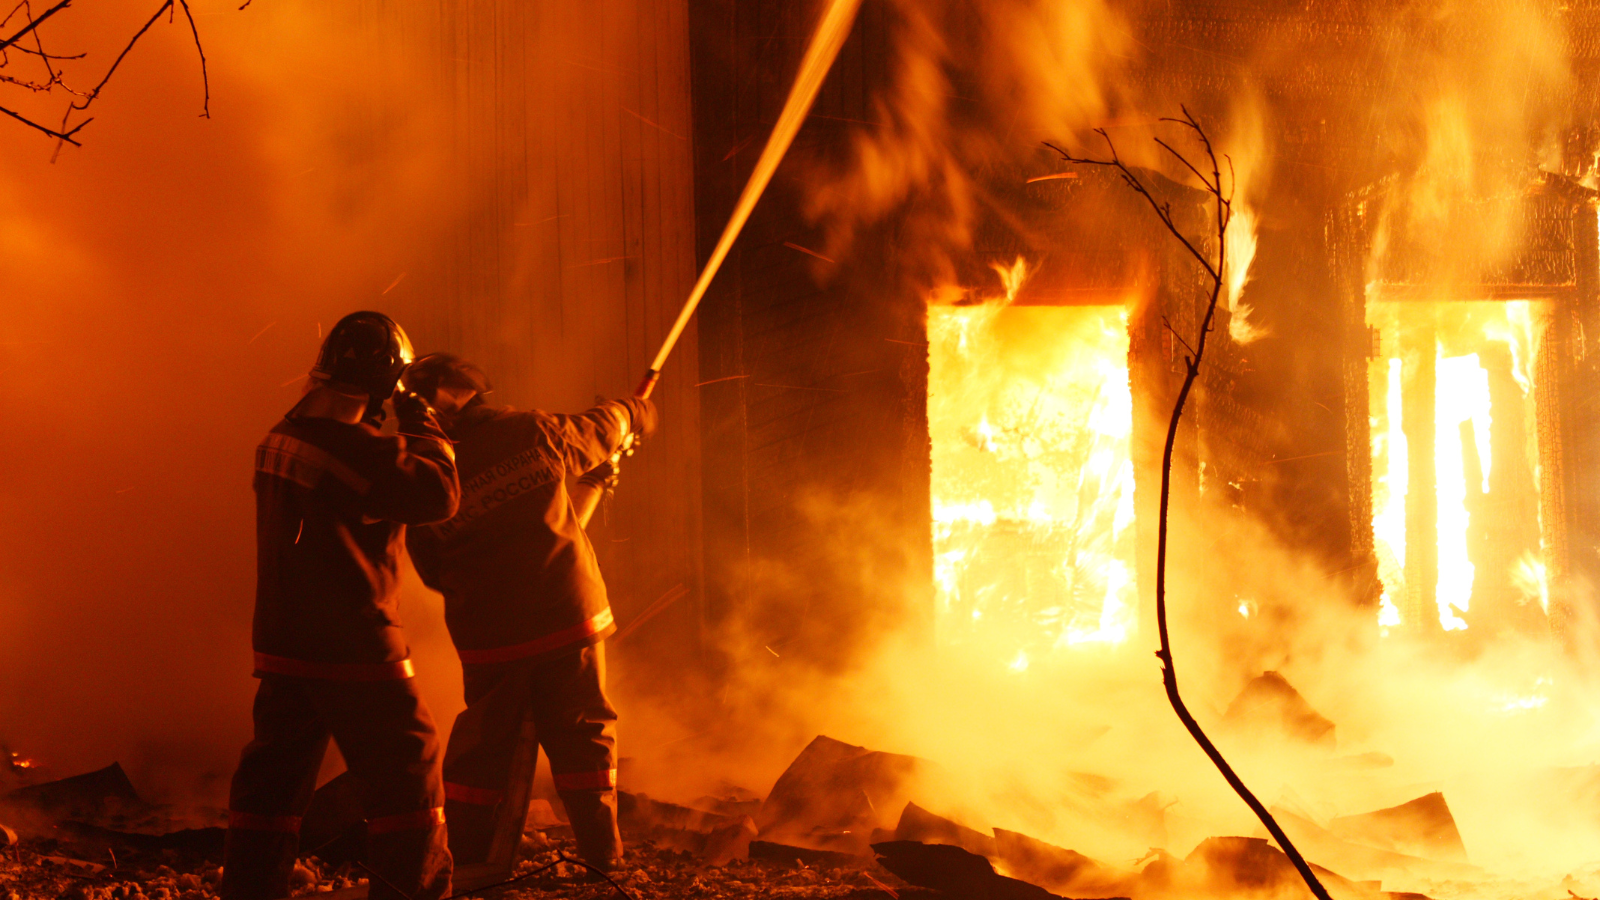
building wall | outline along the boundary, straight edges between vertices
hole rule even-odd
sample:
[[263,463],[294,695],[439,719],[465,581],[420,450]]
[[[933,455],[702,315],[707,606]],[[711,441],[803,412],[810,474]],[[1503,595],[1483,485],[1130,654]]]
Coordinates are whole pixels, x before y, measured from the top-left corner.
[[[889,36],[884,5],[866,2],[810,116],[710,292],[700,315],[708,617],[720,631],[725,661],[747,666],[840,665],[888,629],[932,623],[925,327],[921,299],[904,291],[893,225],[858,235],[847,259],[821,259],[822,237],[801,208],[818,161],[850,144],[852,128],[875,120],[874,93],[887,79]],[[713,247],[780,111],[822,4],[764,0],[694,0],[691,4],[698,244],[702,257]]]
[[[649,364],[695,278],[687,8],[683,1],[606,0],[582,5],[544,0],[369,0],[356,11],[366,43],[356,50],[366,65],[391,75],[386,90],[408,91],[430,114],[433,163],[419,177],[435,179],[440,212],[436,235],[383,300],[412,330],[419,352],[448,348],[482,364],[494,379],[501,404],[578,412],[599,398],[629,395]],[[646,659],[693,657],[700,644],[699,450],[697,330],[690,325],[653,396],[663,416],[660,432],[623,467],[621,487],[590,528],[622,629],[665,596],[671,603],[613,646],[624,679]],[[393,138],[381,113],[356,109],[374,145]]]

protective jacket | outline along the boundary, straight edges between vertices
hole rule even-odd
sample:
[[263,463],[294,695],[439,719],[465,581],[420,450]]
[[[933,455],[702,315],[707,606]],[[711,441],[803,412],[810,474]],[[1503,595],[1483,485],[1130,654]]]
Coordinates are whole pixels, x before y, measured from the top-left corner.
[[398,568],[405,526],[441,521],[456,513],[459,490],[452,446],[430,411],[421,406],[419,412],[401,417],[398,435],[386,436],[370,425],[291,415],[270,431],[257,449],[254,485],[257,498],[258,579],[253,636],[257,673],[355,681],[369,681],[411,677],[411,665],[398,614]]
[[447,626],[464,665],[487,664],[548,657],[601,641],[616,630],[592,545],[574,515],[565,480],[593,469],[614,454],[647,411],[646,400],[609,401],[579,415],[559,415],[479,404],[462,411],[447,429],[455,442],[463,490],[459,511],[449,521],[411,531],[406,541],[423,582],[444,595]]

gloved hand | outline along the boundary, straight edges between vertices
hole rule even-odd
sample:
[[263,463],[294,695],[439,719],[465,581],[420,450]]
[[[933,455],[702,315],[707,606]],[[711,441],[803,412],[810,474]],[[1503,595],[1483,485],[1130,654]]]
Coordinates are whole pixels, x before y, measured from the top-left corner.
[[431,419],[434,415],[434,411],[423,397],[414,392],[401,388],[396,391],[392,400],[397,418],[400,423],[419,422]]
[[650,436],[656,430],[658,423],[658,414],[655,405],[648,399],[630,398],[624,402],[629,405],[632,434],[643,437]]
[[580,482],[602,490],[614,491],[619,482],[620,474],[620,452],[578,478]]

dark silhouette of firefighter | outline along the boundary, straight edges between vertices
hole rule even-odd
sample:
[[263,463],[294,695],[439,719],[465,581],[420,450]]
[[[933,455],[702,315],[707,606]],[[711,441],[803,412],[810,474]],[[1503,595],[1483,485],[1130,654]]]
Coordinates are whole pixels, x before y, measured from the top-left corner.
[[[253,633],[258,690],[254,703],[254,739],[245,748],[232,783],[222,896],[228,900],[264,900],[288,896],[301,816],[308,809],[328,740],[336,741],[364,801],[372,898],[434,900],[450,893],[452,864],[447,844],[438,742],[432,717],[417,691],[398,613],[398,566],[406,526],[448,520],[457,510],[459,488],[452,446],[425,401],[396,389],[400,375],[413,356],[405,331],[381,313],[357,312],[336,323],[322,347],[303,398],[257,447],[254,486],[257,497],[258,581]],[[386,436],[377,428],[392,394],[398,433]]]
[[[617,455],[633,438],[654,431],[655,409],[646,399],[611,400],[575,416],[491,406],[483,399],[492,386],[478,367],[445,353],[422,357],[406,374],[406,386],[434,404],[457,450],[463,488],[460,510],[449,522],[411,531],[407,543],[423,582],[444,594],[447,625],[463,664],[467,709],[456,719],[443,763],[452,852],[462,864],[485,862],[495,838],[498,806],[509,796],[525,796],[526,785],[513,785],[513,761],[524,721],[530,721],[547,757],[583,859],[599,869],[615,868],[623,854],[616,818],[615,711],[605,696],[603,640],[615,631],[602,576],[566,482],[582,475],[580,504],[589,510]],[[497,820],[522,825],[525,809]]]

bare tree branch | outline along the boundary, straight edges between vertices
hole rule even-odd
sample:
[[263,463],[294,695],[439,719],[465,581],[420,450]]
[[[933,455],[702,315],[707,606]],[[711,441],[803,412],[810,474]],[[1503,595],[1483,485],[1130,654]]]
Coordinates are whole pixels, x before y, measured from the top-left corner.
[[6,49],[11,50],[16,50],[27,55],[39,57],[46,60],[63,60],[67,61],[78,60],[86,58],[87,53],[82,53],[71,55],[61,55],[53,54],[21,46],[14,46]]
[[209,108],[209,81],[206,57],[192,12],[187,0],[178,0],[189,23],[198,55],[200,59],[204,96],[202,117],[210,119]]
[[173,5],[173,0],[165,0],[162,4],[145,24],[133,37],[124,48],[96,86],[88,92],[81,105],[76,103],[72,104],[72,108],[80,111],[86,109],[99,96],[100,92],[135,45],[163,13],[167,12]]
[[0,83],[8,84],[23,88],[36,93],[48,93],[60,84],[59,80],[53,77],[48,81],[41,83],[0,73]]
[[[76,90],[67,83],[65,74],[51,62],[82,59],[86,54],[66,55],[49,52],[42,41],[40,25],[57,13],[71,5],[72,0],[55,0],[42,14],[34,15],[31,0],[21,0],[8,13],[0,17],[0,25],[5,25],[20,13],[28,22],[0,43],[0,70],[11,62],[8,53],[11,49],[40,59],[45,71],[43,76],[14,75],[8,72],[0,72],[0,86],[9,86],[34,93],[52,93],[58,88],[76,98],[69,101],[60,125],[55,128],[47,127],[14,110],[3,110],[7,115],[47,135],[57,138],[56,155],[66,143],[80,144],[73,136],[90,120],[69,127],[74,116],[89,108],[98,98],[133,49],[164,13],[170,23],[175,23],[177,10],[181,7],[199,58],[203,90],[202,117],[210,118],[209,66],[195,17],[189,0],[161,0],[160,5],[124,46],[91,89],[86,91]],[[31,47],[20,42],[31,36]]]
[[0,112],[26,125],[53,137],[80,147],[82,145],[72,136],[93,118],[80,123],[69,131],[61,132],[39,124],[9,109],[0,106]]
[[1168,317],[1164,315],[1162,317],[1162,323],[1167,332],[1172,335],[1174,339],[1181,343],[1192,356],[1197,355],[1195,349],[1172,325]]
[[1215,186],[1181,154],[1160,138],[1155,138],[1154,141],[1198,177],[1209,192],[1215,190]]
[[1159,202],[1126,164],[1119,158],[1108,134],[1102,129],[1094,129],[1107,143],[1111,153],[1111,160],[1101,160],[1073,156],[1054,144],[1045,141],[1045,146],[1057,152],[1064,161],[1076,164],[1101,166],[1114,168],[1129,187],[1146,200],[1166,228],[1206,270],[1213,279],[1220,279],[1220,273],[1212,267],[1209,257],[1196,248],[1175,224],[1171,216],[1170,205]]
[[1193,345],[1179,337],[1179,341],[1193,350],[1185,359],[1185,370],[1168,425],[1163,452],[1159,500],[1158,539],[1156,574],[1156,610],[1164,688],[1170,703],[1182,724],[1228,783],[1264,825],[1318,900],[1331,900],[1326,889],[1271,813],[1245,784],[1198,723],[1181,697],[1174,665],[1167,617],[1167,568],[1172,470],[1177,436],[1182,416],[1198,377],[1224,285],[1223,277],[1226,267],[1227,229],[1232,217],[1232,195],[1237,180],[1224,189],[1218,157],[1204,129],[1186,107],[1182,119],[1164,119],[1188,128],[1201,146],[1212,173],[1208,179],[1186,156],[1158,138],[1157,142],[1200,179],[1214,203],[1216,252],[1215,264],[1176,226],[1170,204],[1159,203],[1140,179],[1119,157],[1106,131],[1096,129],[1110,148],[1110,160],[1078,158],[1048,143],[1066,162],[1113,167],[1136,193],[1144,197],[1168,231],[1203,265],[1211,281],[1204,317]]
[[4,50],[14,44],[21,38],[38,28],[42,23],[59,11],[70,5],[71,0],[60,0],[60,1],[40,15],[35,18],[30,17],[29,23],[19,31],[8,38],[0,42],[0,50]]

